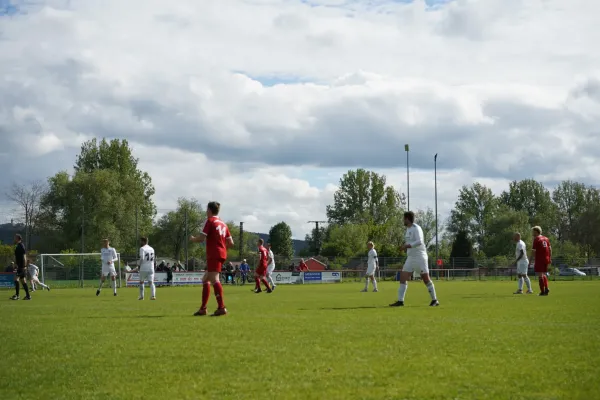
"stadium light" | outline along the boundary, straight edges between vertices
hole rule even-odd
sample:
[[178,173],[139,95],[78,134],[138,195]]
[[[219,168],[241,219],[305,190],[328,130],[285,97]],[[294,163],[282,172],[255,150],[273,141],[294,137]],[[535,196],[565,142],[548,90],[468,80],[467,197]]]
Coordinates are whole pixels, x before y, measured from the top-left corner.
[[437,160],[438,154],[436,153],[434,157],[434,174],[435,196],[435,227],[436,243],[435,248],[436,260],[436,264],[437,264],[439,257],[439,250],[438,227],[438,206],[437,183]]

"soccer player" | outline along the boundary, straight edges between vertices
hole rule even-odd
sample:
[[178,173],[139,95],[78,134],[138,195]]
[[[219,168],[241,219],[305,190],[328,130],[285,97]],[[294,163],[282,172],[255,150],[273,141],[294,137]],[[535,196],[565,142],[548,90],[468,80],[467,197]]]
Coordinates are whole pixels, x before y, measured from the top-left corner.
[[429,276],[428,263],[428,257],[422,228],[413,222],[415,217],[412,211],[404,212],[404,225],[407,227],[405,235],[405,244],[400,248],[407,251],[407,258],[404,266],[400,274],[400,285],[398,293],[398,301],[389,305],[393,307],[399,307],[404,306],[404,301],[407,288],[407,283],[414,271],[419,271],[423,282],[426,286],[430,294],[431,298],[430,307],[439,306],[434,285]]
[[248,274],[250,270],[250,268],[245,258],[243,261],[240,266],[240,272],[242,281],[242,285],[245,285],[247,281],[248,277]]
[[272,249],[271,243],[267,243],[267,247],[266,247],[268,251],[267,270],[266,274],[267,280],[271,288],[271,290],[275,290],[276,286],[273,280],[272,275],[275,269],[275,262],[274,255]]
[[542,235],[542,229],[538,226],[536,226],[531,229],[534,237],[530,260],[534,260],[534,270],[538,277],[540,290],[539,296],[548,296],[550,291],[549,291],[547,274],[550,263],[551,265],[552,250],[550,242],[548,238]]
[[378,267],[378,258],[377,253],[374,247],[374,243],[370,240],[367,244],[368,249],[368,253],[367,270],[365,276],[365,286],[362,292],[368,292],[369,282],[371,281],[373,284],[373,288],[374,288],[373,292],[378,292],[377,283],[375,277],[375,273]]
[[203,316],[207,315],[207,305],[210,295],[210,285],[212,284],[215,292],[215,296],[218,304],[218,308],[213,314],[213,316],[222,316],[227,314],[227,310],[224,303],[223,294],[223,287],[220,281],[220,275],[223,264],[227,258],[227,249],[233,247],[234,243],[231,235],[227,226],[218,216],[220,209],[220,202],[212,201],[208,203],[206,212],[207,218],[200,236],[197,237],[191,236],[190,240],[195,243],[199,243],[206,242],[207,266],[206,272],[203,278],[203,282],[202,303],[200,308],[193,316]]
[[50,287],[39,281],[38,275],[39,273],[39,268],[35,265],[28,259],[27,262],[27,268],[28,278],[30,282],[32,291],[36,291],[36,284],[40,285],[43,289],[50,291]]
[[109,239],[103,239],[103,246],[101,249],[101,254],[102,270],[100,282],[99,286],[96,293],[96,296],[99,296],[106,277],[110,275],[113,291],[113,295],[117,297],[116,278],[116,270],[114,266],[114,262],[118,261],[117,253],[115,249],[109,245]]
[[262,291],[260,284],[261,282],[266,286],[267,293],[271,293],[272,291],[268,281],[266,280],[266,276],[268,264],[268,250],[264,246],[264,239],[259,239],[257,244],[258,246],[259,262],[254,274],[255,280],[255,286],[254,293],[261,293]]
[[527,288],[527,294],[533,294],[530,280],[527,274],[528,272],[529,262],[527,258],[526,249],[526,245],[521,239],[521,233],[514,233],[513,239],[516,244],[516,249],[515,253],[516,259],[512,266],[517,268],[518,282],[518,290],[513,294],[523,294],[523,282],[525,281]]
[[26,280],[26,250],[24,245],[22,241],[22,237],[20,234],[16,234],[14,239],[15,247],[14,251],[16,268],[15,275],[15,295],[11,297],[11,300],[19,300],[20,290],[20,285],[22,285],[24,290],[26,294],[25,300],[31,300],[31,297],[28,288]]
[[151,300],[156,300],[156,288],[154,282],[154,265],[155,253],[153,248],[148,245],[148,237],[141,237],[140,240],[139,263],[139,267],[132,270],[131,273],[139,272],[139,290],[140,294],[138,300],[144,300],[144,288],[145,281],[148,281],[151,289]]

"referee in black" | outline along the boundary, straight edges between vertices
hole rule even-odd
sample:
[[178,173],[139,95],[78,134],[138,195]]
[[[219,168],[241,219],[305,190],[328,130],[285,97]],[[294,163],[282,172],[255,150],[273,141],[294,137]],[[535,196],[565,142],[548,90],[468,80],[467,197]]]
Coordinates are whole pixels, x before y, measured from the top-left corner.
[[15,234],[15,252],[14,250],[15,257],[16,270],[15,277],[15,286],[16,294],[10,300],[19,300],[20,288],[21,283],[26,294],[25,300],[31,300],[29,292],[26,281],[26,252],[25,247],[22,241],[22,236],[19,234]]

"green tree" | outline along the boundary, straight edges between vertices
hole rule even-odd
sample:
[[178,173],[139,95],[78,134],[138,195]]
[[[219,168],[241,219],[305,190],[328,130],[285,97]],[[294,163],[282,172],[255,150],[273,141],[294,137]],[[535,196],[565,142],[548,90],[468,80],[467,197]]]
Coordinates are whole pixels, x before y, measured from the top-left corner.
[[48,179],[48,190],[42,198],[41,203],[40,224],[43,228],[44,243],[55,248],[81,248],[82,227],[85,247],[84,252],[98,251],[102,237],[108,237],[120,252],[135,252],[138,245],[135,240],[136,214],[140,232],[150,232],[156,209],[151,197],[155,193],[149,175],[137,169],[138,160],[133,157],[131,149],[126,141],[114,140],[110,142],[103,140],[99,143],[94,139],[83,144],[75,165],[75,173],[72,177],[65,171],[60,172]]
[[588,189],[584,184],[568,180],[560,183],[557,188],[553,191],[552,198],[557,208],[557,236],[560,241],[571,240],[573,236],[573,229],[574,225],[581,215],[585,210],[586,202],[586,195],[589,195]]
[[[435,224],[436,220],[434,211],[430,208],[425,209],[427,210],[419,210],[415,212],[415,222],[422,228],[424,237],[425,245],[428,249],[434,240],[435,238],[436,228]],[[440,228],[438,225],[438,231]]]
[[586,208],[586,210],[581,213],[575,223],[571,233],[574,240],[584,248],[586,258],[591,258],[600,254],[600,202],[589,204]]
[[[161,216],[156,223],[153,231],[152,240],[153,246],[158,254],[167,256],[177,260],[183,260],[185,257],[184,251],[190,235],[198,236],[203,228],[202,224],[207,217],[202,206],[196,199],[179,198],[177,209]],[[204,255],[203,246],[195,246],[188,243],[188,256],[193,248],[194,254],[191,256],[199,257]],[[187,233],[186,230],[186,217],[187,219]]]
[[515,244],[513,240],[514,233],[518,232],[522,234],[522,239],[528,244],[531,240],[531,231],[529,222],[530,218],[526,211],[517,211],[503,204],[499,209],[495,217],[491,221],[488,227],[488,239],[484,254],[489,257],[494,257],[498,256],[513,257],[515,249]]
[[322,254],[327,257],[352,257],[365,254],[366,248],[366,244],[369,239],[368,235],[369,227],[364,225],[354,224],[348,224],[344,225],[334,225],[330,227],[327,241],[323,243]]
[[545,227],[546,230],[554,230],[556,223],[556,207],[552,200],[550,191],[545,188],[543,184],[532,179],[527,179],[519,181],[514,181],[509,184],[509,189],[500,195],[500,202],[516,211],[524,211],[528,216],[528,222],[530,226],[540,225]]
[[251,266],[256,258],[257,252],[257,242],[259,238],[257,234],[244,230],[243,237],[243,247],[241,256],[240,254],[240,231],[239,224],[233,221],[228,221],[227,224],[235,244],[234,248],[228,250],[228,258],[232,260],[240,260],[246,257]]
[[454,234],[465,231],[469,237],[473,238],[475,246],[479,251],[484,251],[488,237],[488,228],[498,209],[498,200],[494,195],[491,189],[479,183],[474,183],[471,187],[463,186],[460,190],[458,199],[448,221],[448,230]]
[[386,186],[386,176],[362,169],[357,169],[356,171],[350,170],[340,179],[339,189],[335,192],[333,205],[328,205],[326,209],[327,217],[330,223],[341,225],[349,223],[360,224],[372,222],[378,224],[383,223],[397,213],[402,210],[404,202],[403,196],[391,186]]
[[455,235],[450,254],[450,258],[468,258],[472,257],[473,251],[473,243],[469,237],[468,232],[464,230],[459,230]]
[[319,226],[319,230],[317,231],[316,227],[312,229],[311,233],[305,235],[305,240],[308,244],[307,248],[306,248],[301,252],[300,256],[309,256],[319,254],[324,242],[327,240],[329,229],[328,227]]
[[270,228],[269,235],[269,242],[271,243],[273,252],[277,255],[282,257],[286,259],[291,259],[294,252],[292,240],[292,232],[290,226],[284,222],[280,222]]

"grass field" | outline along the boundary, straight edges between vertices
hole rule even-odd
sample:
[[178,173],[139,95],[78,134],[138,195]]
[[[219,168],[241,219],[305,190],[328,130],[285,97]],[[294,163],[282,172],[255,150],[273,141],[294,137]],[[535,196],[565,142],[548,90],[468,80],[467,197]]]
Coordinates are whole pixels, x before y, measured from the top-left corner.
[[[137,301],[138,289],[121,289],[117,298],[106,288],[98,299],[94,289],[66,289],[35,293],[32,302],[0,301],[0,335],[4,340],[0,362],[0,399],[167,399],[596,399],[600,399],[600,281],[551,283],[551,296],[512,295],[515,282],[456,282],[436,282],[441,308],[428,308],[429,295],[421,283],[410,283],[404,308],[388,308],[387,304],[396,300],[397,283],[382,283],[379,293],[360,293],[361,284],[281,286],[272,294],[252,294],[249,286],[224,288],[229,315],[221,318],[191,317],[199,304],[201,288],[158,288],[158,301]],[[13,292],[1,291],[6,300]],[[210,309],[216,305],[212,296]]]

